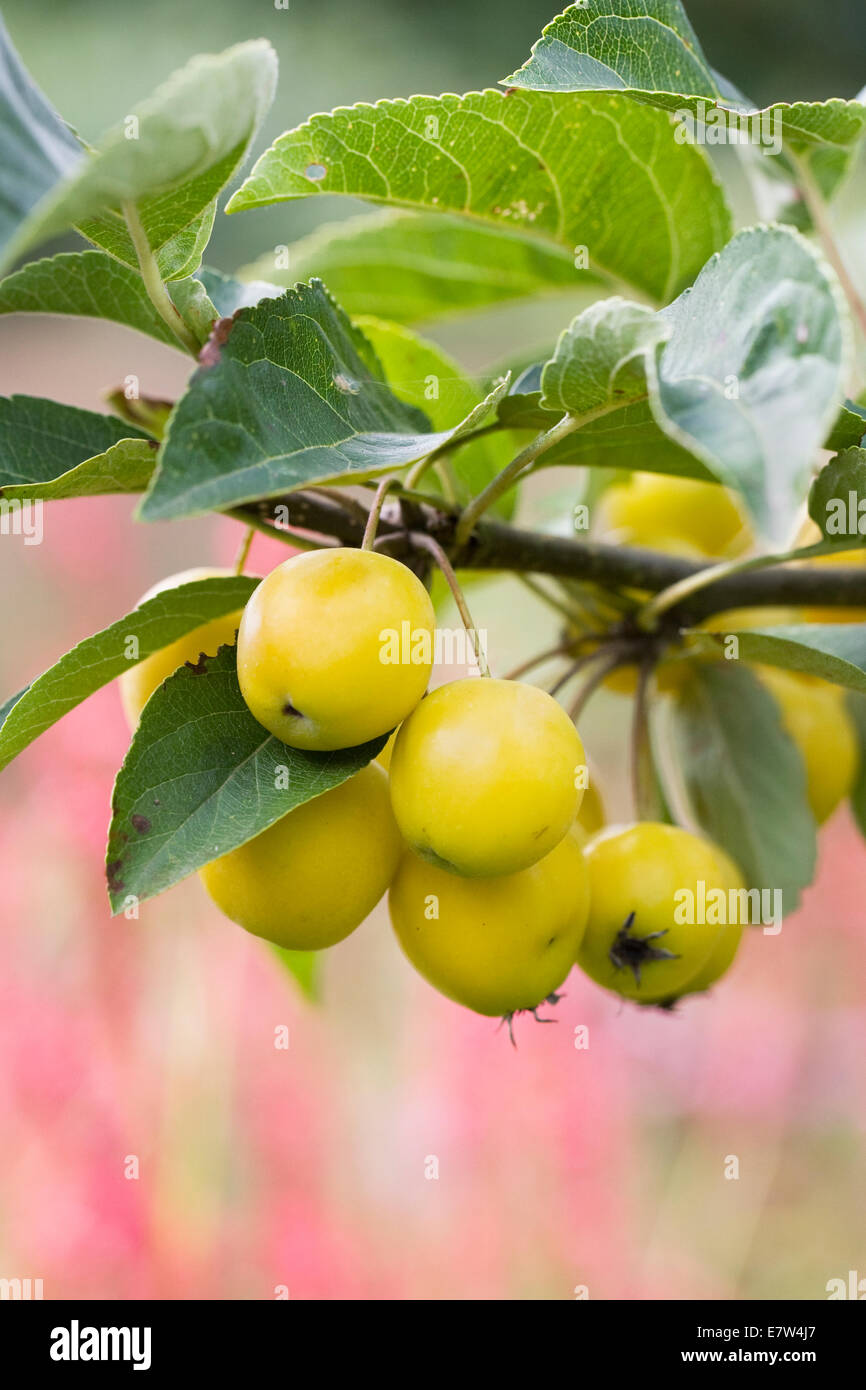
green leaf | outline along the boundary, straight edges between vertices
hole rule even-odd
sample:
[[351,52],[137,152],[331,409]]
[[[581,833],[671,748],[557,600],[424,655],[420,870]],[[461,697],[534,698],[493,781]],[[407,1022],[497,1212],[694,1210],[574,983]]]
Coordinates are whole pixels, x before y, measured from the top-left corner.
[[783,103],[757,109],[709,67],[680,0],[588,0],[570,7],[546,27],[526,64],[503,82],[512,88],[553,93],[617,92],[668,111],[698,116],[706,131],[693,121],[682,129],[701,142],[722,133],[734,144],[740,131],[747,131],[754,147],[778,155],[778,140],[793,154],[806,160],[824,195],[829,196],[841,182],[866,131],[866,107],[860,99]]
[[851,796],[851,806],[854,817],[862,836],[866,839],[866,698],[861,694],[850,693],[848,697],[847,707],[853,723],[857,737],[860,753],[857,777]]
[[862,544],[866,538],[866,448],[847,448],[829,461],[814,480],[809,495],[808,512],[827,540],[840,542],[848,548],[853,544]]
[[245,283],[223,275],[218,271],[202,267],[195,277],[182,279],[168,286],[173,301],[182,318],[201,344],[205,343],[218,317],[230,319],[239,308],[253,305],[266,297],[279,297],[281,291],[278,286],[259,281]]
[[538,462],[543,466],[572,465],[646,471],[714,481],[716,476],[686,445],[668,436],[658,427],[649,401],[638,401],[590,422],[542,455]]
[[[367,316],[358,316],[354,322],[371,344],[384,370],[390,389],[399,400],[426,412],[435,430],[446,431],[458,425],[482,403],[479,394],[458,363],[435,344],[398,324]],[[512,433],[503,433],[466,444],[452,455],[449,471],[453,478],[456,499],[464,504],[480,492],[507,464],[517,451]],[[506,517],[513,513],[516,493],[513,489],[493,510]],[[442,491],[432,468],[424,477],[424,491]]]
[[305,997],[313,1003],[318,1003],[321,998],[320,970],[322,953],[318,951],[289,950],[272,943],[268,943],[274,955],[293,978]]
[[200,347],[206,342],[218,317],[218,313],[203,284],[199,278],[187,277],[169,286],[169,292],[175,307]]
[[140,512],[145,521],[189,516],[327,481],[368,478],[418,460],[479,422],[499,396],[491,396],[455,429],[433,433],[423,413],[399,401],[388,388],[374,351],[318,281],[237,312],[227,333],[211,340],[202,355],[207,364],[196,371],[171,418],[154,481]]
[[135,264],[134,250],[116,220],[124,202],[136,203],[151,251],[157,252],[202,216],[238,168],[271,101],[276,77],[276,57],[269,43],[258,39],[213,55],[201,55],[191,60],[103,137],[96,149],[84,151],[73,171],[40,202],[14,240],[7,255],[18,256],[33,245],[76,226],[102,244],[96,227],[88,227],[88,219],[107,220],[115,246],[113,253],[129,264]]
[[[259,580],[242,576],[200,580],[161,592],[109,627],[78,644],[43,675],[0,708],[0,768],[5,767],[22,750],[88,696],[152,654],[208,622],[244,607]],[[133,638],[138,642],[138,656],[130,656]]]
[[[662,432],[655,420],[648,401],[636,401],[590,422],[541,455],[537,467],[563,466],[568,465],[654,472],[710,480],[714,477],[701,462]],[[498,408],[499,419],[509,428],[529,428],[539,431],[549,429],[560,417],[561,412],[544,410],[541,405],[541,379],[543,363],[526,370],[500,402]]]
[[[216,200],[213,200],[201,213],[156,250],[157,266],[164,281],[178,281],[199,269],[203,253],[211,237],[216,210]],[[107,212],[99,218],[86,219],[80,223],[77,229],[82,235],[122,263],[138,272],[138,259],[124,219],[119,212]]]
[[375,757],[387,741],[384,737],[354,748],[328,753],[315,753],[289,748],[266,731],[249,712],[237,683],[235,647],[222,647],[216,657],[177,670],[149,700],[115,783],[107,853],[109,895],[114,913],[122,910],[130,894],[143,901],[167,889],[206,864],[248,841],[293,809],[348,779]]
[[53,499],[142,490],[152,474],[155,461],[154,444],[135,428],[111,416],[103,415],[44,399],[22,395],[0,399],[0,497],[6,499]]
[[105,394],[105,400],[110,406],[113,413],[158,441],[162,439],[174,402],[147,396],[128,397],[123,389],[118,388]]
[[69,171],[80,157],[80,145],[72,132],[50,105],[22,65],[0,16],[0,257],[32,209]]
[[759,529],[776,544],[785,540],[806,490],[814,452],[821,446],[837,414],[851,347],[847,315],[836,278],[811,245],[791,228],[761,226],[740,232],[702,271],[693,288],[660,313],[672,330],[661,356],[650,399],[657,423],[673,440],[702,461],[721,482],[741,492]]
[[806,799],[806,774],[800,753],[782,726],[778,704],[753,673],[735,662],[696,666],[672,704],[670,731],[675,759],[689,803],[700,827],[740,865],[747,887],[781,890],[785,915],[795,909],[801,891],[813,880],[816,857],[816,827]]
[[866,692],[866,623],[812,623],[735,631],[728,633],[693,630],[689,633],[689,646],[699,650],[718,652],[732,635],[738,639],[739,658],[745,661],[772,665],[818,677],[859,692]]
[[841,451],[853,446],[860,445],[866,437],[866,409],[854,401],[846,400],[836,419],[830,434],[825,442],[824,447],[832,450]]
[[677,102],[683,93],[715,99],[720,89],[680,0],[585,0],[556,16],[533,47],[529,61],[502,82],[505,86],[556,92],[589,90],[620,91],[642,98],[674,94]]
[[21,269],[0,281],[0,314],[19,313],[41,313],[106,319],[136,330],[177,348],[179,344],[175,336],[154,308],[145,290],[140,274],[101,251],[89,250],[78,253],[62,253],[50,258],[30,262]]
[[827,199],[835,193],[852,165],[858,146],[866,133],[866,106],[861,99],[853,100],[834,98],[825,101],[778,103],[752,115],[756,118],[770,123],[777,121],[781,123],[781,132],[785,150],[806,163],[823,196]]
[[580,416],[604,410],[619,410],[623,405],[648,396],[646,361],[671,334],[671,325],[650,309],[615,297],[591,305],[578,315],[560,337],[553,358],[544,366],[541,378],[542,407],[552,411]]
[[77,466],[51,480],[0,487],[0,498],[6,501],[53,501],[121,493],[139,493],[145,491],[151,480],[156,462],[156,442],[150,439],[124,438],[97,456],[87,459]]
[[420,97],[338,109],[281,136],[230,201],[227,212],[257,207],[312,194],[344,193],[372,201],[462,215],[524,235],[570,253],[585,248],[590,269],[619,279],[664,302],[692,280],[709,255],[728,240],[731,220],[719,185],[701,149],[673,142],[668,115],[617,96],[594,94],[583,98],[536,92],[501,93],[487,90],[462,96]]
[[388,209],[325,225],[288,248],[289,268],[278,271],[272,252],[237,273],[244,279],[263,277],[290,289],[297,281],[320,277],[351,316],[373,315],[402,323],[431,321],[530,296],[568,291],[599,280],[591,271],[575,269],[573,254],[557,247],[533,242],[505,230],[438,213],[420,213]]

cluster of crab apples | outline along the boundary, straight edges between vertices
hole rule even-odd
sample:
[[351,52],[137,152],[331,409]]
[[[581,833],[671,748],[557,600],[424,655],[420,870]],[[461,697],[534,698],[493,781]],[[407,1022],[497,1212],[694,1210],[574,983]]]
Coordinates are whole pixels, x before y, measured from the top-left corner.
[[[585,750],[574,724],[553,696],[531,684],[473,674],[428,691],[435,615],[427,589],[408,567],[374,550],[330,548],[294,555],[261,580],[244,610],[214,621],[134,667],[120,681],[124,704],[133,728],[149,695],[181,664],[236,641],[239,686],[250,712],[265,729],[292,748],[325,754],[391,736],[376,758],[344,781],[303,803],[254,838],[200,870],[203,885],[226,916],[255,935],[296,951],[333,947],[360,925],[387,891],[391,922],[401,949],[423,977],[446,996],[484,1015],[510,1017],[554,1000],[575,963],[599,984],[642,1004],[665,1004],[711,985],[734,960],[742,928],[729,924],[687,925],[675,921],[675,894],[685,886],[726,892],[743,887],[738,869],[718,847],[683,828],[648,822],[605,828],[595,787],[587,788]],[[432,640],[411,644],[410,659],[382,659],[405,624]],[[198,570],[174,576],[159,589],[218,572]]]

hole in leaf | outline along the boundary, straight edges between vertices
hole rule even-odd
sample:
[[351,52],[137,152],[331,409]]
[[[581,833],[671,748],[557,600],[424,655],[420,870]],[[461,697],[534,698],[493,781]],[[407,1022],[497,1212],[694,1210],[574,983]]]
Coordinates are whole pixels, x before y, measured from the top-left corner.
[[324,179],[327,174],[327,170],[326,166],[315,163],[311,163],[306,168],[304,172],[305,176],[311,181],[318,182]]

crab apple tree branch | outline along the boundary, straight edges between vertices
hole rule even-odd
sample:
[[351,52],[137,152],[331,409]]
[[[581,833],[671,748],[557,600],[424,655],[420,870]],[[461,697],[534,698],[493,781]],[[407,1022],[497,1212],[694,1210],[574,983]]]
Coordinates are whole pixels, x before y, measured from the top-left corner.
[[[619,546],[552,535],[488,519],[479,522],[463,546],[457,544],[460,510],[403,499],[384,508],[379,523],[377,549],[403,559],[414,569],[424,571],[430,558],[422,536],[435,540],[456,567],[466,570],[504,571],[580,580],[611,589],[637,589],[656,594],[711,567],[644,548]],[[791,563],[729,575],[696,592],[672,609],[669,616],[694,621],[711,614],[738,607],[819,605],[831,607],[866,606],[866,567],[804,567]],[[294,529],[318,534],[347,546],[361,546],[365,522],[351,509],[310,489],[235,509],[231,515],[267,527],[279,508],[286,508]],[[274,533],[293,543],[292,537],[273,527]]]

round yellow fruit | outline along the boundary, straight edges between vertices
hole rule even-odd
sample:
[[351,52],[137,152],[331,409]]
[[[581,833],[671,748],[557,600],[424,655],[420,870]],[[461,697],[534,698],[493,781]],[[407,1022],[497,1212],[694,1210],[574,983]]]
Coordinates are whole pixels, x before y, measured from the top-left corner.
[[238,673],[242,694],[255,719],[289,746],[313,750],[330,750],[359,745],[391,730],[409,714],[424,694],[432,665],[435,616],[430,598],[420,581],[405,565],[375,552],[340,547],[295,555],[272,571],[253,594],[243,614],[238,640]]
[[584,930],[588,908],[588,874],[578,839],[570,833],[546,856],[528,869],[498,877],[469,880],[444,871],[406,851],[390,889],[389,908],[395,934],[408,960],[426,980],[447,997],[485,1016],[504,1016],[535,1008],[557,989],[571,969]]
[[714,986],[731,967],[736,956],[742,939],[744,928],[742,924],[733,924],[723,930],[707,961],[683,989],[680,996],[705,992]]
[[[119,685],[122,704],[130,729],[136,728],[144,705],[156,689],[181,666],[188,662],[196,662],[201,655],[214,656],[221,645],[234,645],[243,610],[237,610],[202,625],[166,647],[155,652],[132,667],[120,677]],[[166,590],[199,580],[232,575],[232,570],[201,567],[187,570],[166,578],[153,586],[139,599],[139,605]]]
[[581,804],[584,751],[579,735],[561,706],[548,693],[527,684],[483,677],[470,677],[447,684],[428,695],[399,729],[391,758],[390,773],[392,804],[402,835],[421,857],[451,872],[468,876],[488,876],[513,873],[541,860],[567,833]]
[[386,891],[397,866],[403,848],[390,806],[386,773],[371,763],[345,782],[296,808],[255,838],[204,867],[199,874],[209,894],[225,915],[249,932],[291,950],[315,950],[331,946],[348,936],[369,914]]
[[646,547],[681,556],[733,556],[743,553],[752,543],[752,533],[743,508],[734,493],[716,483],[638,471],[626,481],[607,488],[599,501],[597,521],[593,529],[598,534],[625,545]]
[[[643,1003],[668,1003],[689,990],[718,950],[719,960],[732,959],[742,932],[741,925],[725,925],[727,917],[740,915],[739,903],[732,913],[730,891],[744,888],[739,870],[723,851],[709,841],[679,827],[643,821],[630,826],[609,828],[592,839],[584,851],[590,878],[590,914],[576,962],[594,981],[626,998]],[[716,889],[724,894],[724,910],[708,906]]]
[[838,806],[852,791],[859,766],[859,747],[855,728],[846,707],[844,690],[815,676],[764,666],[759,669],[760,678],[779,703],[784,725],[800,752],[805,766],[808,800],[818,825],[824,823]]

